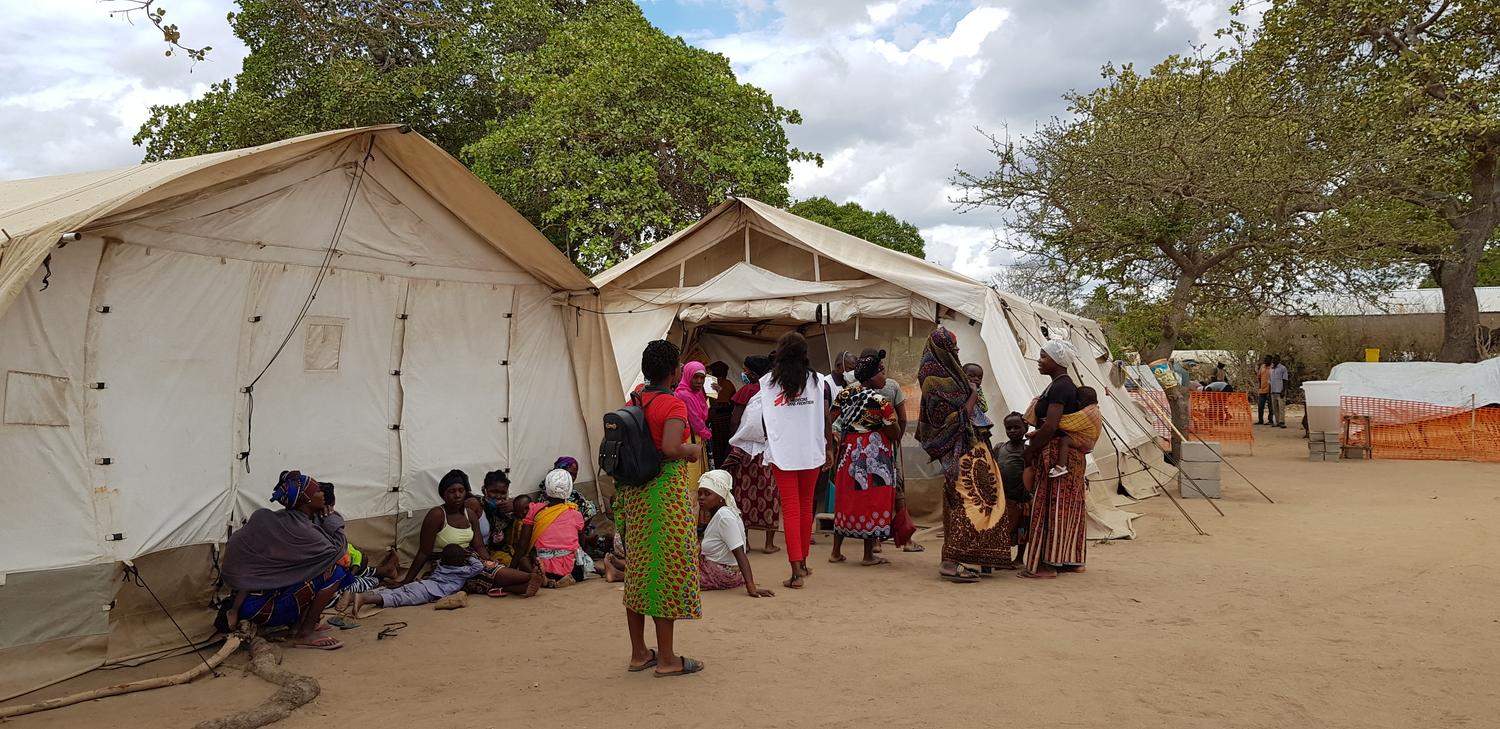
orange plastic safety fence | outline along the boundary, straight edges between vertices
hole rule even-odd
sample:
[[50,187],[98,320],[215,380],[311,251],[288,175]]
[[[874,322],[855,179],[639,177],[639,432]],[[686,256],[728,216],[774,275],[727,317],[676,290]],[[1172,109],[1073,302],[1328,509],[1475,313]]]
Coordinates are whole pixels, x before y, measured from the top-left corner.
[[[1244,393],[1194,392],[1189,398],[1191,413],[1190,434],[1207,441],[1254,443],[1252,414],[1248,397]],[[1168,400],[1163,390],[1130,390],[1131,396],[1140,407],[1156,436],[1163,439],[1170,439],[1171,431],[1166,418],[1170,418]]]
[[1191,422],[1191,434],[1206,441],[1254,443],[1254,439],[1250,403],[1245,393],[1227,392],[1195,392],[1190,395]]
[[[1364,416],[1369,418],[1369,440],[1375,458],[1414,460],[1454,460],[1500,462],[1500,408],[1470,408],[1434,405],[1420,402],[1347,396],[1340,401],[1343,416]],[[1350,422],[1349,433],[1344,436],[1344,445],[1356,445],[1365,443],[1365,426],[1362,420],[1356,419]]]
[[1156,436],[1161,439],[1170,439],[1171,431],[1166,419],[1169,413],[1168,401],[1164,392],[1160,390],[1151,390],[1133,389],[1128,391],[1132,399],[1136,402]]

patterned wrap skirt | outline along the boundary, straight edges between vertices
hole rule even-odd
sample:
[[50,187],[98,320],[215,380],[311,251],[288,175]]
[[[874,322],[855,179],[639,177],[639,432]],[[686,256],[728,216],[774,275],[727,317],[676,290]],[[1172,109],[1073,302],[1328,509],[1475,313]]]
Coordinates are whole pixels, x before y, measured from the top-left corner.
[[744,587],[745,583],[744,576],[737,566],[733,566],[721,564],[700,555],[699,568],[701,590],[723,590]]
[[335,564],[320,574],[298,584],[278,589],[249,592],[240,607],[239,618],[264,627],[292,626],[298,623],[308,609],[312,609],[312,603],[316,594],[329,587],[337,587],[343,590],[354,584],[356,578],[341,565]]
[[944,560],[979,566],[1002,567],[1011,564],[1012,513],[1004,499],[999,469],[988,446],[981,441],[954,462],[944,459],[946,477],[943,500],[944,540],[942,555]]
[[1036,468],[1037,486],[1030,503],[1030,515],[1025,558],[1027,570],[1034,572],[1043,564],[1057,567],[1084,566],[1086,558],[1086,501],[1087,489],[1085,452],[1077,447],[1070,448],[1066,475],[1050,479],[1046,474],[1059,462],[1061,443],[1055,438],[1043,450]]
[[623,541],[630,565],[625,577],[624,606],[632,612],[654,618],[675,619],[697,619],[702,617],[698,568],[699,552],[696,530],[696,483],[689,485],[686,461],[666,461],[658,477],[644,486],[621,488],[616,495],[623,527]]
[[734,483],[733,492],[747,529],[774,531],[778,529],[781,515],[781,504],[772,467],[765,463],[762,456],[751,456],[742,449],[732,448],[722,467],[733,475]]
[[840,459],[834,478],[835,490],[835,511],[834,534],[846,538],[887,540],[891,538],[896,494],[894,454],[883,435],[876,433],[851,433],[843,437]]

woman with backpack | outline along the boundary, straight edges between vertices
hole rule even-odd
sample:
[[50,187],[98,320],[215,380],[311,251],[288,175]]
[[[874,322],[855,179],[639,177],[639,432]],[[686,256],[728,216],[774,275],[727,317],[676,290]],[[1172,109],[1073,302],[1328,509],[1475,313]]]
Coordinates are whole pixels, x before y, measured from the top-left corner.
[[[654,668],[656,677],[686,675],[703,670],[703,662],[675,654],[673,642],[674,620],[701,618],[697,553],[695,484],[687,479],[688,464],[695,461],[701,449],[690,444],[687,406],[672,393],[681,378],[680,351],[673,343],[659,339],[648,344],[643,353],[641,368],[647,383],[632,394],[632,403],[641,408],[652,441],[662,458],[659,474],[640,485],[619,485],[615,503],[623,527],[625,551],[629,559],[624,598],[632,650],[628,671],[639,672]],[[646,617],[653,618],[657,642],[656,650],[648,649],[644,634]]]
[[807,565],[814,520],[814,492],[822,472],[827,470],[832,462],[831,419],[831,397],[822,377],[811,369],[806,339],[793,330],[780,338],[773,356],[773,370],[761,378],[761,396],[767,440],[764,461],[771,465],[781,499],[783,520],[791,577],[782,584],[791,589],[802,589],[804,580],[811,572]]

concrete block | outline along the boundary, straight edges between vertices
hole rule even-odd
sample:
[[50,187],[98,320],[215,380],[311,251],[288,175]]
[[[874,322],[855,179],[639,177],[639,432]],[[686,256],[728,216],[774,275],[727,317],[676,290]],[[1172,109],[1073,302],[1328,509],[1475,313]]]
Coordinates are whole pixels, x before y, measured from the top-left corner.
[[1309,452],[1309,461],[1316,462],[1321,462],[1325,461],[1326,454],[1320,451],[1315,452]]
[[1182,498],[1202,498],[1206,496],[1210,498],[1221,498],[1221,481],[1217,479],[1190,479],[1179,475],[1179,492]]
[[1309,443],[1321,443],[1325,441],[1325,433],[1320,431],[1309,432]]
[[1182,460],[1189,462],[1217,462],[1222,460],[1220,455],[1223,451],[1221,443],[1216,442],[1183,442],[1182,447]]
[[1365,452],[1362,447],[1343,447],[1341,453],[1342,458],[1352,460],[1365,460]]
[[1179,466],[1180,473],[1183,477],[1195,479],[1212,480],[1218,481],[1221,477],[1221,463],[1217,461],[1190,461],[1184,460]]

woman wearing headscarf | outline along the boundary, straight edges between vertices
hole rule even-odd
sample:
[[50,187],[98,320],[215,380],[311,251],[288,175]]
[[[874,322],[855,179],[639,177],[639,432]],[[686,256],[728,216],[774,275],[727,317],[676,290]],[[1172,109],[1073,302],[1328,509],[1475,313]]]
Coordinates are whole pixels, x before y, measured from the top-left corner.
[[918,376],[922,392],[917,438],[931,458],[942,463],[945,479],[943,506],[945,528],[940,577],[951,582],[970,583],[978,580],[979,574],[965,564],[1002,569],[1010,565],[1010,519],[1000,487],[1000,473],[989,448],[977,438],[971,420],[979,394],[963,371],[954,334],[940,326],[932,334],[923,353]]
[[[1077,387],[1067,372],[1077,354],[1068,342],[1049,340],[1041,348],[1037,370],[1052,379],[1036,401],[1032,415],[1039,425],[1025,450],[1024,457],[1035,469],[1035,490],[1032,496],[1024,577],[1051,579],[1061,571],[1082,572],[1086,557],[1086,500],[1085,451],[1080,448],[1064,448],[1057,437],[1063,416],[1082,411]],[[1051,474],[1060,464],[1067,470],[1054,478]],[[1068,463],[1061,463],[1065,452]]]
[[574,485],[573,491],[568,498],[578,509],[586,522],[590,522],[599,512],[597,505],[582,496],[576,489],[576,482],[579,472],[579,462],[571,456],[559,456],[553,464],[553,469],[561,469],[568,473]]
[[729,452],[721,468],[733,476],[734,488],[746,528],[765,531],[765,539],[762,553],[770,554],[781,550],[774,544],[780,518],[780,500],[771,466],[764,461],[766,442],[761,400],[758,396],[761,388],[760,379],[772,368],[768,357],[755,355],[744,358],[743,385],[735,393],[731,424],[735,431],[729,442]]
[[[447,545],[456,544],[470,550],[486,563],[493,561],[477,523],[482,512],[471,504],[471,490],[468,477],[462,470],[453,469],[439,481],[437,488],[442,504],[431,508],[424,517],[419,536],[419,547],[402,584],[408,584],[420,578],[424,568],[434,561]],[[491,564],[486,564],[486,569],[493,568]]]
[[901,436],[894,406],[881,392],[884,382],[883,350],[860,355],[852,371],[857,381],[841,390],[834,400],[834,432],[840,443],[834,472],[835,496],[834,542],[830,562],[845,562],[842,546],[846,537],[864,541],[863,566],[890,564],[874,553],[879,542],[891,538],[895,499],[896,469],[895,445]]
[[242,619],[264,627],[290,627],[293,647],[332,650],[343,646],[336,638],[315,635],[321,613],[331,604],[339,591],[353,583],[353,576],[339,563],[348,557],[343,518],[326,507],[325,494],[317,481],[296,471],[282,471],[270,500],[284,507],[280,510],[261,509],[252,514],[247,523],[232,533],[227,543],[222,570],[223,581],[235,592],[226,620],[230,629]]
[[732,490],[733,480],[729,473],[723,470],[710,470],[699,479],[698,499],[701,508],[709,514],[700,546],[699,571],[701,588],[705,590],[718,590],[744,587],[751,597],[770,597],[775,595],[770,591],[757,588],[746,552],[746,530]]
[[577,506],[569,500],[573,490],[573,480],[568,471],[554,468],[546,476],[544,484],[545,501],[532,503],[524,520],[521,535],[524,550],[533,553],[548,581],[548,587],[583,580],[592,566],[582,566],[577,559],[580,547],[580,536],[585,526],[585,521]]
[[684,365],[681,378],[675,389],[675,396],[684,403],[687,409],[690,443],[701,451],[698,461],[688,465],[690,482],[695,482],[703,471],[711,467],[708,463],[703,446],[712,441],[712,432],[708,426],[709,404],[704,388],[706,379],[705,368],[701,362],[691,361]]

